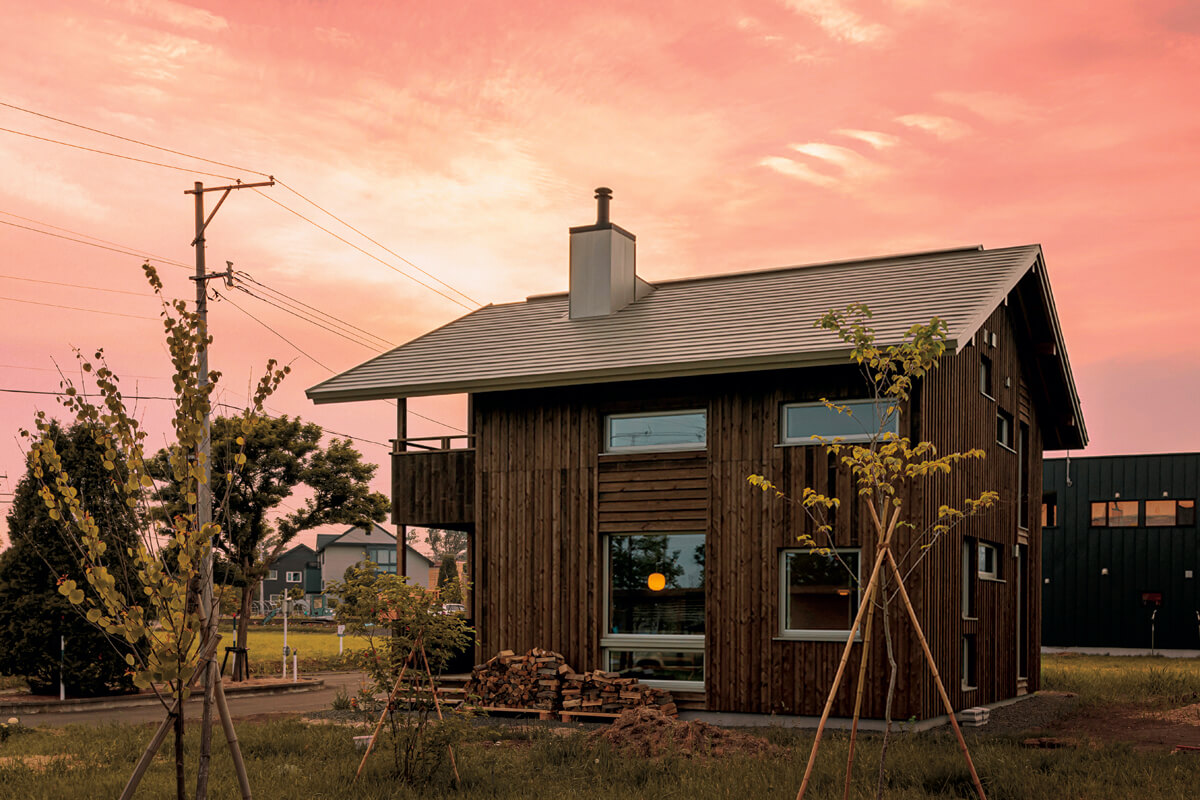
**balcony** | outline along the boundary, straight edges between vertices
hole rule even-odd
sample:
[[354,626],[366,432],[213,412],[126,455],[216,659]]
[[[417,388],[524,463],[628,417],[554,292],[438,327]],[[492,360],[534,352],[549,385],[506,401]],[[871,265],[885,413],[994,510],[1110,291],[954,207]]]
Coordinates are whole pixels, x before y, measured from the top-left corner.
[[473,435],[392,439],[392,522],[396,524],[470,531],[474,529],[475,452]]

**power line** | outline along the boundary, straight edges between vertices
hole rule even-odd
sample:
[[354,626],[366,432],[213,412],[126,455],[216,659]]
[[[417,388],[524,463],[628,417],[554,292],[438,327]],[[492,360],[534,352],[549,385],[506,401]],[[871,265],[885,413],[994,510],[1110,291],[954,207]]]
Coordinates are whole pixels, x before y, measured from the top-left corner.
[[[168,261],[164,259],[150,259],[144,254],[128,249],[121,249],[102,245],[92,242],[42,230],[0,219],[0,224],[6,225],[57,238],[101,249],[135,257],[147,261],[160,261],[169,265],[187,269],[192,268],[179,262]],[[83,236],[87,234],[77,234]]]
[[361,333],[371,338],[379,341],[388,347],[393,347],[394,343],[390,342],[386,339],[340,319],[334,316],[255,279],[246,272],[238,271],[237,275],[240,279],[253,284],[263,290],[280,298],[282,303],[285,300],[327,318],[334,323]]
[[[229,302],[242,313],[250,318],[271,332],[301,354],[331,374],[337,374],[334,370],[310,355],[266,323],[241,307],[226,295],[221,295],[221,299]],[[461,428],[408,409],[407,413],[433,423],[452,430],[461,431]],[[390,405],[395,405],[395,401],[385,399]]]
[[144,164],[157,166],[184,172],[229,180],[238,180],[235,177],[188,168],[119,154],[40,136],[7,128],[0,127],[0,132],[5,132],[45,142],[52,143],[97,154],[105,155],[116,158]]
[[1,106],[56,122],[153,149],[197,160],[243,172],[269,177],[266,173],[202,157],[160,146],[136,139],[130,138],[49,115],[9,103],[0,102]]
[[277,200],[258,190],[254,189],[258,194],[274,204],[305,221],[381,264],[450,301],[470,311],[474,311],[474,308],[426,283],[378,257],[370,252]]
[[[390,445],[373,440],[334,431],[318,423],[314,423],[321,427],[323,432],[335,436],[363,442],[389,449],[391,449]],[[241,410],[241,407],[226,403],[215,403],[216,406],[230,409]],[[267,415],[277,419],[285,415]],[[299,419],[299,415],[292,415],[296,418]]]
[[[9,211],[0,210],[0,214],[9,216],[49,228],[74,234],[97,242],[131,250],[135,249],[121,244],[63,227],[19,215]],[[191,266],[182,262],[152,253],[145,252],[141,255],[147,258],[152,258],[158,261],[190,269]]]
[[142,292],[138,292],[100,287],[53,281],[1,274],[0,279],[6,279],[75,288],[130,295],[148,297],[154,297],[154,293]]
[[352,334],[348,334],[338,329],[325,324],[320,320],[304,315],[256,294],[242,286],[234,286],[234,288],[258,300],[336,335],[346,340],[359,345],[375,353],[379,352],[380,348],[376,345],[361,340]]
[[278,184],[303,200],[369,241],[428,277],[465,298],[477,307],[483,304],[446,282],[428,272],[403,256],[397,253],[356,227],[315,202],[281,180],[276,180]]
[[[62,370],[55,368],[37,367],[31,366],[8,364],[0,364],[0,367],[5,368],[50,372],[62,374]],[[160,380],[170,380],[172,379],[164,376],[158,376],[127,374],[122,374],[114,370],[118,377],[123,378]]]
[[146,320],[158,321],[159,317],[152,317],[100,310],[47,303],[36,301],[0,296],[0,300],[37,305],[41,306],[92,313]]

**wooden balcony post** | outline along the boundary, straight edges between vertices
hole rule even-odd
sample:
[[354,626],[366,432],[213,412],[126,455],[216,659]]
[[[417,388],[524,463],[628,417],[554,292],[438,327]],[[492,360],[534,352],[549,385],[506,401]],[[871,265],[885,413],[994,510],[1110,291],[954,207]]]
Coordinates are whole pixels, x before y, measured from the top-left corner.
[[[406,398],[397,398],[397,448],[400,452],[404,452],[408,449],[405,440],[407,436],[407,405]],[[397,527],[397,563],[398,575],[407,576],[407,526],[400,523]]]

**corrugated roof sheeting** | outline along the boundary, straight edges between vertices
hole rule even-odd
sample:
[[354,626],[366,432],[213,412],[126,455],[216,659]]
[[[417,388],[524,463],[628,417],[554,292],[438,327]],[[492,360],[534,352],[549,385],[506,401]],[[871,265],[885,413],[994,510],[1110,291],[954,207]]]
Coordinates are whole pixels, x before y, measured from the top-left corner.
[[317,403],[478,391],[645,377],[659,377],[842,360],[846,346],[830,333],[813,326],[823,313],[856,301],[868,304],[874,315],[870,323],[882,343],[898,343],[909,328],[937,316],[948,322],[950,342],[964,341],[1037,259],[1041,248],[1033,245],[995,250],[974,249],[741,273],[660,283],[651,294],[611,316],[570,320],[565,294],[482,308],[430,333],[357,366],[308,390],[309,397]]

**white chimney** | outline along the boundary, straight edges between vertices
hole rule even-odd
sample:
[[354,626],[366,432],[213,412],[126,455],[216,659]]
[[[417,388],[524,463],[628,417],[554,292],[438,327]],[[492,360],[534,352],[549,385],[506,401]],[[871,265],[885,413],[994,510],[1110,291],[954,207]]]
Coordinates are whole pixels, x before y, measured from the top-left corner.
[[609,188],[599,187],[595,195],[599,205],[596,224],[570,228],[570,263],[569,316],[573,319],[606,316],[617,312],[645,293],[639,290],[639,283],[635,271],[635,236],[610,222],[609,208],[612,192]]

